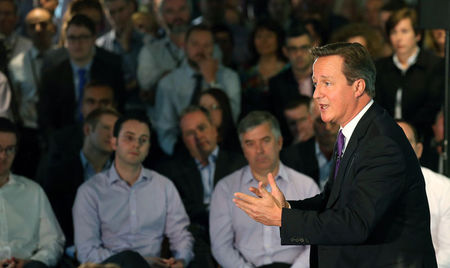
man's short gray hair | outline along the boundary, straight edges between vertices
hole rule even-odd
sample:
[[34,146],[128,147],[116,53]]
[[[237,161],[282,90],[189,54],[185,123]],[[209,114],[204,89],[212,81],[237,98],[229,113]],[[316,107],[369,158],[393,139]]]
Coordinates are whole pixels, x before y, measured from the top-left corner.
[[265,123],[269,123],[272,132],[277,141],[281,137],[281,133],[279,124],[276,118],[270,113],[266,111],[252,111],[241,120],[238,125],[238,133],[240,141],[242,142],[242,135],[247,132],[255,128],[260,125]]

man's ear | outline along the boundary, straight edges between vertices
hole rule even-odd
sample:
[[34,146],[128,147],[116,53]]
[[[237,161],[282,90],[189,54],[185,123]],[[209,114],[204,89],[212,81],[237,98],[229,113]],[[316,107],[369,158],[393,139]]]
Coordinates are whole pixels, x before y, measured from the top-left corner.
[[91,130],[91,125],[87,123],[86,123],[84,124],[83,125],[83,132],[84,136],[88,136],[92,131]]
[[364,79],[357,79],[353,84],[355,93],[355,97],[357,97],[357,98],[363,95],[365,91],[366,86],[365,81]]

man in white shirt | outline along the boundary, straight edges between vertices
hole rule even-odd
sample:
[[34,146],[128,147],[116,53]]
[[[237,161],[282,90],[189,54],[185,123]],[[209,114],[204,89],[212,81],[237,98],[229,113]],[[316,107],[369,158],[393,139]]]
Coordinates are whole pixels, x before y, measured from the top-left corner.
[[[425,167],[421,167],[425,182],[426,190],[431,217],[430,222],[432,240],[439,268],[450,268],[450,185],[450,179]],[[415,128],[411,124],[398,119],[397,123],[403,130],[418,158],[421,157],[423,150],[423,145]]]
[[32,181],[24,177],[12,174],[10,169],[15,157],[17,145],[17,131],[15,125],[9,120],[5,118],[0,118],[0,231],[0,246],[4,252],[3,257],[0,261],[1,267],[16,268],[37,268],[53,266],[57,264],[62,254],[65,239],[60,227],[54,215],[45,193],[39,185]]

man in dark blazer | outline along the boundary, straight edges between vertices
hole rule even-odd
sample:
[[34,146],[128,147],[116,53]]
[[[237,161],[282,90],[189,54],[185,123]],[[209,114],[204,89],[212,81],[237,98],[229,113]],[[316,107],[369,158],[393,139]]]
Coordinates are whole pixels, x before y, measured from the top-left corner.
[[217,130],[213,125],[208,111],[202,107],[194,106],[189,106],[182,113],[180,117],[180,126],[183,142],[189,153],[180,153],[167,163],[163,164],[159,171],[173,181],[179,192],[188,215],[189,215],[191,222],[190,230],[193,234],[196,241],[194,247],[195,258],[192,265],[194,267],[213,267],[212,257],[210,253],[209,244],[209,205],[212,192],[217,182],[222,178],[247,164],[242,155],[232,152],[226,151],[218,147],[217,142]]
[[[67,246],[73,245],[73,229],[72,208],[78,187],[84,182],[97,173],[109,168],[111,164],[111,157],[113,150],[110,141],[112,134],[114,124],[118,118],[119,114],[112,108],[98,108],[93,111],[87,116],[84,124],[82,130],[84,136],[82,147],[75,151],[76,144],[71,143],[77,143],[76,139],[66,139],[66,146],[67,150],[61,150],[64,148],[52,148],[45,168],[46,169],[45,176],[41,182],[66,237]],[[80,128],[73,128],[75,131],[71,134],[76,135]],[[51,145],[61,146],[60,142],[57,141]]]
[[339,128],[339,125],[330,122],[326,123],[321,119],[319,108],[312,99],[309,111],[313,124],[314,136],[306,141],[292,145],[283,149],[280,154],[280,158],[285,165],[292,168],[297,171],[305,174],[313,178],[321,190],[323,190],[329,176],[331,168],[334,162],[333,155],[334,146]]
[[313,62],[309,52],[312,45],[312,40],[307,30],[300,24],[291,26],[287,32],[285,44],[283,48],[283,53],[289,60],[291,66],[269,80],[270,108],[271,111],[279,121],[285,145],[290,145],[293,139],[292,135],[289,131],[283,111],[285,110],[286,106],[291,100],[303,95],[311,97],[313,93],[313,87],[311,79],[311,67]]
[[[83,15],[75,15],[68,23],[66,30],[67,40],[67,49],[69,57],[43,71],[40,98],[38,105],[38,122],[41,129],[47,137],[54,130],[81,120],[80,101],[82,97],[80,92],[84,84],[92,80],[96,80],[104,82],[108,84],[114,89],[116,100],[120,100],[124,90],[124,84],[122,71],[120,66],[112,65],[111,61],[97,55],[94,48],[95,40],[95,24],[87,17]],[[80,75],[82,70],[85,75]]]
[[261,186],[252,190],[259,198],[253,197],[236,192],[234,202],[254,219],[264,224],[280,226],[281,243],[287,245],[317,245],[317,259],[312,256],[311,262],[317,261],[318,267],[437,267],[430,232],[430,219],[424,181],[419,164],[409,143],[402,131],[386,111],[373,101],[375,77],[375,68],[368,52],[360,44],[336,43],[313,49],[312,53],[316,60],[313,67],[313,80],[316,86],[314,98],[321,111],[321,117],[324,122],[335,122],[341,126],[336,147],[336,165],[323,192],[319,195],[309,199],[287,202],[271,175],[269,179],[272,190],[270,194]]

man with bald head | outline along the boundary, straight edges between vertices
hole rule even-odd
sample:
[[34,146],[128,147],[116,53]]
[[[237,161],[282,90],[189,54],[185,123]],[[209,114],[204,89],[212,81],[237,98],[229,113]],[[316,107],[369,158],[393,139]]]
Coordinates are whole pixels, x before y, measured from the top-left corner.
[[51,48],[52,44],[52,39],[56,32],[56,28],[52,21],[52,17],[50,12],[43,8],[35,8],[28,13],[25,19],[25,23],[27,34],[31,39],[33,44],[31,48],[19,54],[12,59],[9,65],[9,74],[13,90],[18,100],[18,110],[23,129],[21,129],[23,136],[21,143],[21,148],[27,148],[26,152],[20,150],[16,158],[15,169],[21,174],[33,178],[40,154],[39,141],[38,142],[37,104],[39,97],[39,93],[38,88],[41,81],[41,71],[43,64],[43,58]]

